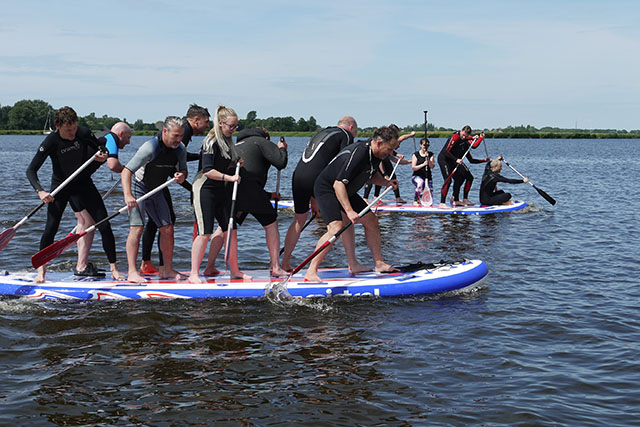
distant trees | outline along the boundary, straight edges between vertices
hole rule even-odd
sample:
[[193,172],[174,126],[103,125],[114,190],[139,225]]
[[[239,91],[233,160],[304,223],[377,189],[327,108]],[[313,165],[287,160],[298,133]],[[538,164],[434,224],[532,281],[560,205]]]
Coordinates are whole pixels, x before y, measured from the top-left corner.
[[301,118],[297,121],[291,116],[283,117],[269,117],[265,119],[261,119],[257,118],[257,112],[252,110],[247,115],[245,119],[240,119],[238,125],[238,130],[258,127],[262,127],[271,132],[286,131],[300,131],[304,132],[311,131],[316,131],[318,127],[316,120],[313,116],[310,116],[308,120]]
[[29,130],[42,130],[47,119],[47,115],[52,111],[52,107],[47,102],[40,100],[22,100],[17,102],[13,107],[3,107],[0,122],[4,129]]

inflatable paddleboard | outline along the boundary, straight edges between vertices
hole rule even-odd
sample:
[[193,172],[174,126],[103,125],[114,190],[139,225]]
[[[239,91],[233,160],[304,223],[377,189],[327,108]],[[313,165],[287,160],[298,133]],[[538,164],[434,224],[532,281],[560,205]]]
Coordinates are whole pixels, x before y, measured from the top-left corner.
[[[467,207],[459,207],[443,209],[433,206],[414,206],[412,202],[400,204],[391,200],[383,200],[377,205],[372,207],[372,211],[377,212],[421,213],[446,214],[454,214],[477,215],[489,214],[514,211],[522,209],[526,207],[527,203],[523,201],[515,201],[510,205],[497,205],[489,206],[479,205]],[[293,200],[281,200],[278,205],[279,208],[293,208]]]
[[[232,280],[223,277],[207,276],[208,281],[204,284],[191,284],[186,281],[160,280],[147,276],[151,282],[144,284],[134,284],[103,278],[79,278],[70,273],[48,272],[46,283],[33,283],[35,273],[0,273],[0,294],[36,299],[95,300],[149,299],[164,298],[174,299],[239,298],[256,298],[264,296],[266,291],[284,279],[270,276],[267,270],[245,272],[253,276],[252,280]],[[318,272],[324,282],[318,283],[304,282],[303,273],[295,274],[287,284],[288,291],[294,298],[327,297],[354,297],[358,296],[399,297],[436,294],[470,290],[483,285],[489,270],[483,261],[472,260],[459,262],[442,262],[434,264],[416,264],[401,268],[401,272],[384,274],[368,273],[350,275],[347,269],[323,269]]]

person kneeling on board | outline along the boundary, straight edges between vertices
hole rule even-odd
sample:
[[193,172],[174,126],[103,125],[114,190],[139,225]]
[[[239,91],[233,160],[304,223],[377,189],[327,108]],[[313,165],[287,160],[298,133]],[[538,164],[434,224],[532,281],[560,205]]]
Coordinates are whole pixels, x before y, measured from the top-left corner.
[[502,156],[496,158],[487,163],[482,179],[481,186],[479,191],[480,197],[480,203],[483,205],[509,205],[514,203],[511,200],[511,194],[497,189],[497,182],[503,182],[513,184],[527,183],[530,180],[528,178],[520,179],[511,179],[503,177],[500,173],[502,166]]
[[[375,131],[371,141],[357,142],[345,148],[325,167],[316,180],[314,187],[314,191],[321,215],[327,224],[327,231],[319,240],[315,248],[318,249],[350,221],[363,224],[367,243],[372,253],[376,272],[381,273],[394,271],[393,267],[383,261],[381,253],[381,240],[377,217],[370,211],[360,218],[359,213],[368,205],[357,193],[369,179],[374,184],[386,186],[390,185],[397,186],[397,181],[384,179],[380,171],[380,163],[398,148],[398,133],[388,127],[381,127]],[[310,263],[304,280],[315,282],[322,281],[317,272],[318,267],[328,252],[329,249],[321,251]]]

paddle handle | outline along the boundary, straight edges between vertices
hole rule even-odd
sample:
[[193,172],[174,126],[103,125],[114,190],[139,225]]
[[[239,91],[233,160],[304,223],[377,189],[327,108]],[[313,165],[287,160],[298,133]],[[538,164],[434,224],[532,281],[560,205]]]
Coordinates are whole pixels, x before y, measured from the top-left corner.
[[[290,277],[297,273],[323,250],[332,243],[345,231],[354,223],[350,221],[342,227],[339,231],[325,242],[318,248],[290,273],[289,277]],[[393,186],[389,185],[386,189],[362,210],[358,214],[359,218],[363,216],[375,205],[390,191],[392,190]],[[397,168],[400,163],[401,159],[398,159],[391,174],[392,177],[395,173]]]

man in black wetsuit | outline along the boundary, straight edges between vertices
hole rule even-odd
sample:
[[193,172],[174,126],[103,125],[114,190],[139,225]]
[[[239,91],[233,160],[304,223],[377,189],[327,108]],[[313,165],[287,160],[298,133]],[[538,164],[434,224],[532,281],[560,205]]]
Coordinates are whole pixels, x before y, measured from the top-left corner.
[[[235,147],[239,155],[243,160],[241,172],[241,180],[238,186],[236,209],[236,222],[240,226],[249,213],[264,227],[267,246],[269,252],[271,275],[276,276],[284,276],[288,273],[279,264],[280,239],[277,220],[277,212],[270,200],[279,198],[279,194],[264,191],[269,169],[272,165],[280,171],[286,167],[288,160],[287,145],[283,137],[277,145],[270,141],[269,133],[264,129],[260,128],[244,129],[238,133]],[[205,274],[216,274],[215,261],[223,245],[223,235],[222,228],[218,227],[212,238],[213,243],[210,249]]]
[[[295,217],[287,232],[284,243],[284,249],[282,261],[282,267],[286,270],[291,271],[290,258],[299,238],[301,230],[307,218],[310,206],[313,211],[317,213],[314,196],[314,186],[316,178],[327,165],[343,148],[352,143],[357,134],[357,124],[354,118],[350,116],[344,116],[339,121],[337,126],[324,129],[315,134],[308,143],[297,165],[292,178],[292,190],[294,202]],[[350,271],[354,273],[366,271],[365,267],[360,265],[355,257],[355,247],[353,231],[349,230],[345,235],[343,241],[349,262]]]
[[482,179],[481,186],[479,191],[480,199],[480,203],[483,205],[505,205],[514,204],[511,200],[511,194],[497,189],[497,183],[501,182],[513,184],[517,184],[529,182],[529,178],[519,179],[509,179],[499,174],[502,168],[502,156],[499,157],[487,163]]
[[[91,178],[91,174],[97,170],[107,159],[107,151],[98,153],[99,143],[88,128],[79,126],[77,114],[71,107],[65,106],[56,111],[54,118],[56,130],[47,136],[38,149],[27,170],[27,176],[42,202],[47,204],[47,221],[40,243],[41,250],[53,243],[66,205],[70,203],[79,221],[85,214],[98,221],[107,217],[107,211],[100,195]],[[51,187],[52,191],[92,156],[96,160],[53,198],[43,187],[36,174],[48,156],[52,162],[52,172]],[[102,237],[102,244],[110,264],[112,277],[117,280],[125,280],[117,269],[116,258],[115,239],[110,225],[108,221],[98,227]],[[80,265],[81,260],[87,260],[93,234],[89,233],[78,241],[78,263],[75,269],[75,275],[103,277],[104,273],[99,272],[93,264]],[[45,266],[40,266],[35,281],[41,284],[45,279]]]
[[[209,128],[210,114],[207,108],[192,103],[187,111],[186,118],[184,125],[184,134],[182,142],[186,148],[191,141],[193,135],[200,135]],[[155,274],[159,270],[151,263],[151,254],[154,240],[157,233],[158,227],[151,218],[145,226],[142,238],[142,262],[140,268],[140,274]],[[175,224],[175,214],[169,189],[165,188],[163,192],[169,206],[173,221]],[[187,161],[198,161],[200,158],[200,153],[187,152]],[[181,185],[190,192],[193,190],[190,182],[184,181]],[[159,248],[159,265],[163,266],[163,257],[162,252]],[[158,249],[159,247],[159,237],[158,239]]]
[[[390,265],[384,262],[381,253],[381,242],[377,217],[370,210],[361,218],[358,213],[368,205],[357,193],[369,179],[373,184],[397,187],[397,180],[388,180],[382,176],[379,164],[398,148],[397,132],[388,127],[381,127],[375,131],[371,141],[362,141],[345,148],[327,165],[319,175],[314,186],[314,192],[322,217],[327,224],[327,232],[321,237],[316,246],[316,250],[333,236],[349,221],[363,224],[367,243],[372,253],[376,272],[390,272],[394,270]],[[309,267],[305,276],[305,280],[315,282],[322,281],[317,273],[318,266],[326,255],[329,248],[321,252],[310,262]]]

